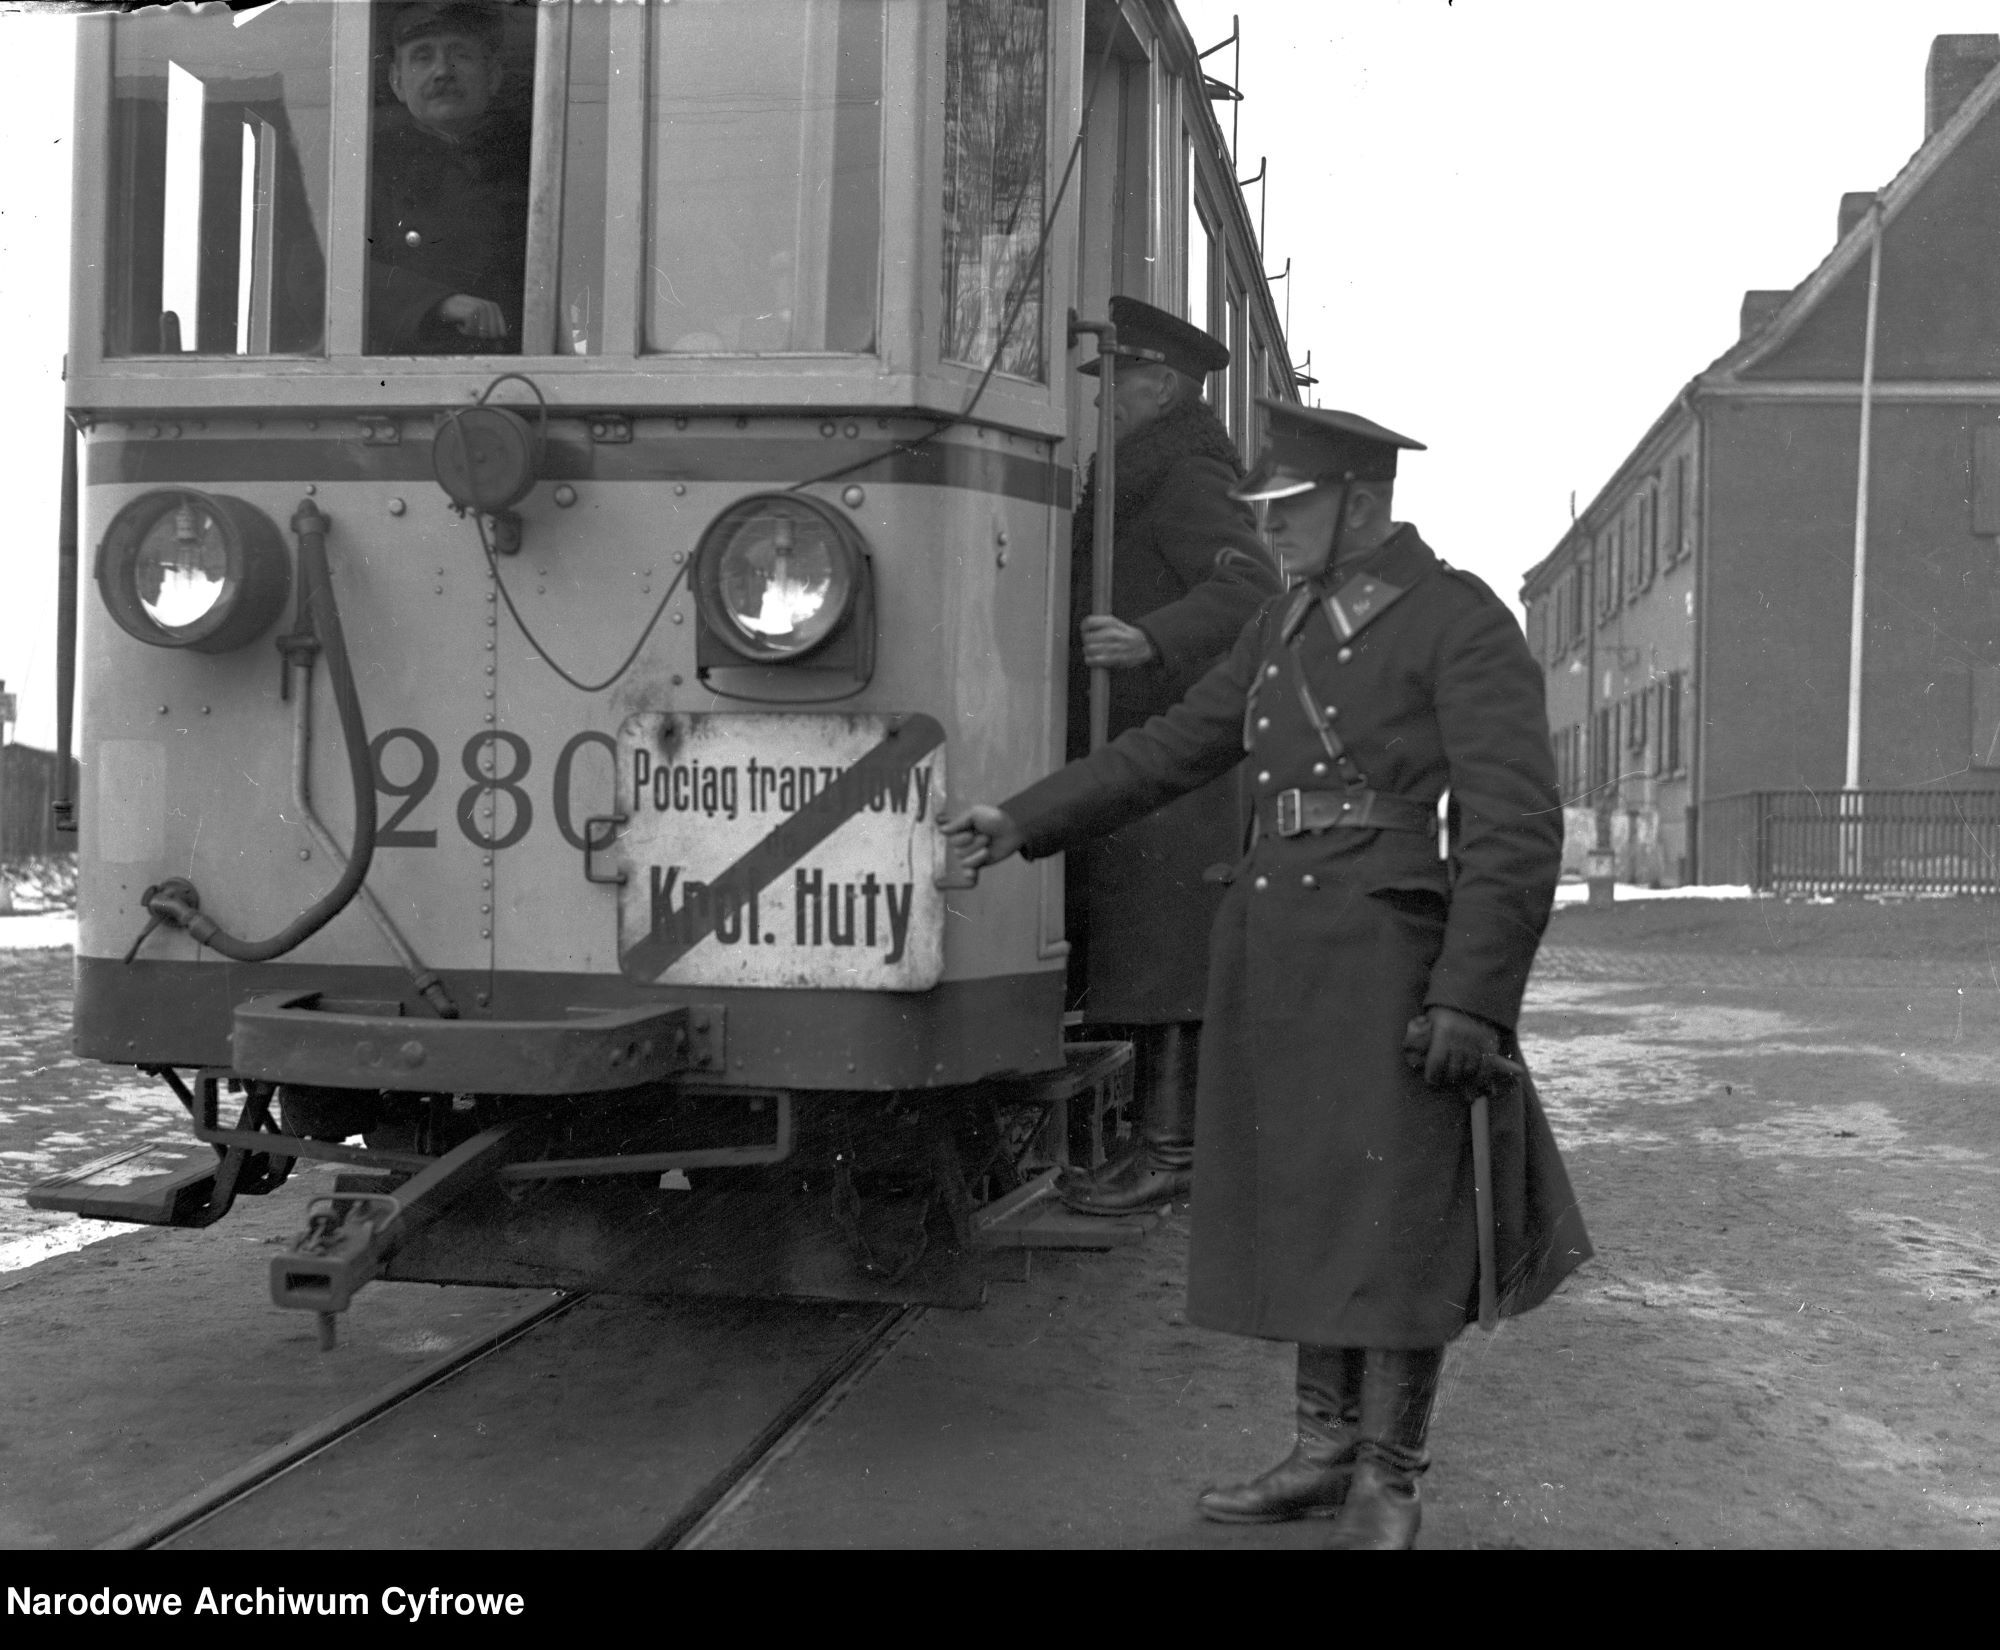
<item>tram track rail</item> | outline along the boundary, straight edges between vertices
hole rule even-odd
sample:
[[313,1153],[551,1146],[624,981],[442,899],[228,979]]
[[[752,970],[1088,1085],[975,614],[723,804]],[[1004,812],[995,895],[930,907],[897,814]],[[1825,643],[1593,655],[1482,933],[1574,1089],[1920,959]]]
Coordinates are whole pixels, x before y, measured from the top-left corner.
[[[208,1523],[270,1491],[290,1474],[340,1449],[380,1421],[407,1414],[429,1394],[536,1334],[596,1297],[589,1291],[574,1291],[526,1309],[440,1357],[298,1430],[286,1439],[98,1545],[101,1551],[142,1551],[170,1547]],[[925,1312],[922,1306],[890,1306],[873,1315],[804,1381],[797,1383],[747,1442],[636,1545],[647,1550],[684,1550],[702,1546],[713,1531],[906,1336]]]

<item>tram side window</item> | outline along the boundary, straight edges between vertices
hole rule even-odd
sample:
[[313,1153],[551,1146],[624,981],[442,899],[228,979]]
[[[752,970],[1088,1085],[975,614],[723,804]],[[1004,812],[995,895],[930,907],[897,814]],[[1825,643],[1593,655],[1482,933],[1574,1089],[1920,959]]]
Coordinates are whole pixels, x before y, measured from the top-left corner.
[[880,257],[884,0],[678,0],[652,12],[651,219],[645,331],[649,350],[693,354],[864,353],[874,350]]
[[950,0],[945,90],[944,265],[943,356],[983,369],[997,357],[996,370],[1035,382],[1045,379],[1042,262],[1035,257],[1045,211],[1048,25],[1046,0]]
[[376,73],[371,183],[366,338],[370,354],[485,355],[520,353],[526,250],[535,25],[533,7],[496,0],[379,0],[375,7]]
[[288,0],[256,11],[232,13],[220,4],[143,10],[114,18],[105,354],[310,355],[325,349],[324,231],[329,191],[331,0]]

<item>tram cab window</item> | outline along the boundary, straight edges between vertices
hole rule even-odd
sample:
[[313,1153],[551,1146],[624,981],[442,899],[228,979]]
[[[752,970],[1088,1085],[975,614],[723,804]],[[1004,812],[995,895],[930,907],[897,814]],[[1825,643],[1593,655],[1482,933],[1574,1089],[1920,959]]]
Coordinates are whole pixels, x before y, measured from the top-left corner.
[[105,335],[106,355],[313,355],[324,351],[326,278],[324,249],[330,181],[331,0],[287,0],[255,11],[233,13],[222,5],[148,9],[114,18]]
[[648,350],[686,354],[865,353],[874,350],[880,256],[884,0],[680,0],[652,11],[650,140],[651,214],[645,323]]
[[1046,0],[949,0],[945,103],[943,356],[984,369],[998,351],[997,371],[1038,382],[1045,377],[1041,260],[1035,256],[1045,210],[1048,21]]
[[370,354],[483,355],[520,353],[526,259],[534,44],[534,7],[476,0],[379,0],[375,7],[376,82],[370,194],[366,337]]

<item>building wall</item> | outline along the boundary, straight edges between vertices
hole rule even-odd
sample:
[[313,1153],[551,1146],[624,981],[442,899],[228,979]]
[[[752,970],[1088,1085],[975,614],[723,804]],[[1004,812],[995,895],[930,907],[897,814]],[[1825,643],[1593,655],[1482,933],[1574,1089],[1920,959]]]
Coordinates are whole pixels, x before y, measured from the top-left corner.
[[1529,634],[1546,673],[1549,712],[1568,814],[1564,870],[1580,875],[1585,852],[1596,837],[1595,811],[1608,807],[1618,875],[1622,880],[1672,886],[1686,877],[1692,764],[1695,565],[1700,521],[1697,431],[1688,419],[1650,463],[1639,467],[1597,500],[1558,554],[1531,575],[1524,597],[1529,611]]
[[[1787,400],[1714,403],[1711,412],[1711,544],[1703,790],[1712,799],[1757,789],[1838,789],[1844,781],[1858,403]],[[1982,676],[2000,662],[2000,581],[1995,578],[1995,538],[1971,531],[1973,428],[2000,420],[2000,406],[1880,405],[1874,414],[1860,780],[1864,788],[1995,787],[1991,738],[1974,763],[1975,718]]]

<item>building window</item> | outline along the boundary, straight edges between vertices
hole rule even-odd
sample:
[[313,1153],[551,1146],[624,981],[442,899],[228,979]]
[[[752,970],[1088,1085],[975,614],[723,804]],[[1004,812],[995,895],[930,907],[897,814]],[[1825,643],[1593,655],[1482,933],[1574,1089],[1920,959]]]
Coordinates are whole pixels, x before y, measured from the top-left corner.
[[1974,665],[1970,671],[1973,714],[1971,766],[1980,769],[2000,769],[2000,665]]
[[1666,698],[1662,719],[1662,729],[1664,752],[1664,774],[1677,775],[1685,771],[1683,736],[1682,732],[1686,676],[1685,670],[1670,673],[1665,684]]
[[1528,605],[1527,613],[1526,636],[1531,653],[1538,663],[1547,663],[1549,656],[1547,645],[1547,624],[1548,614],[1546,598],[1537,598]]
[[1683,454],[1675,460],[1673,481],[1670,495],[1672,502],[1672,529],[1668,539],[1669,562],[1676,563],[1685,557],[1692,547],[1692,528],[1690,518],[1691,501],[1689,489],[1690,461]]
[[1975,427],[1972,432],[1971,477],[1971,531],[1981,535],[2000,535],[2000,424],[1989,423]]

